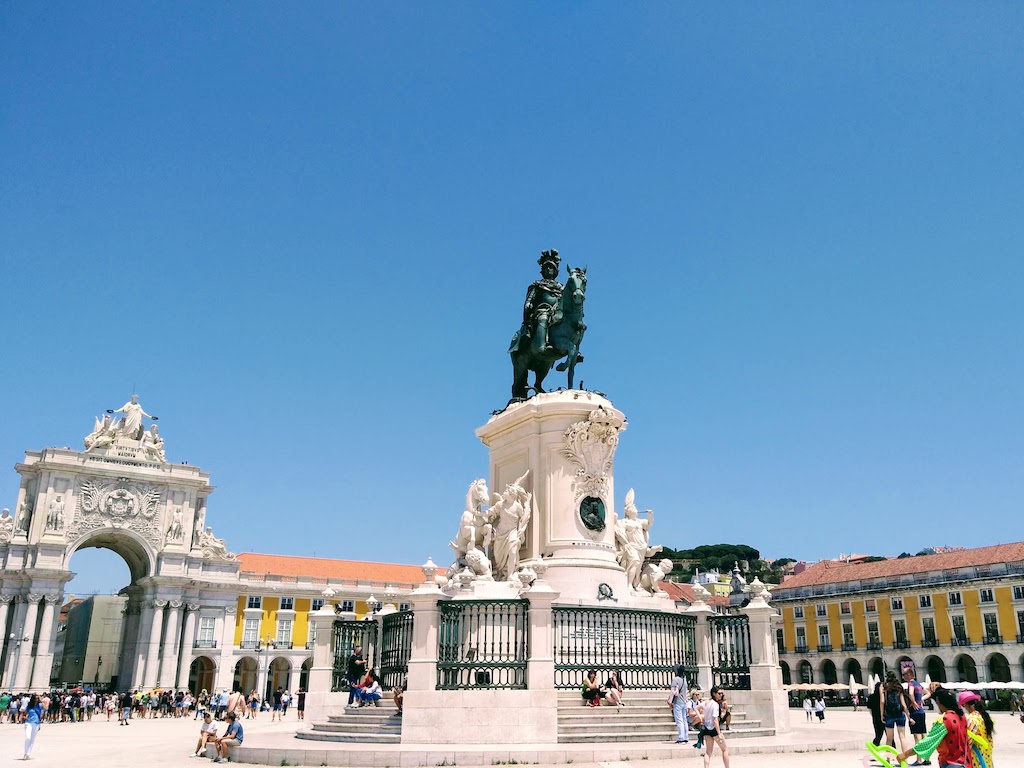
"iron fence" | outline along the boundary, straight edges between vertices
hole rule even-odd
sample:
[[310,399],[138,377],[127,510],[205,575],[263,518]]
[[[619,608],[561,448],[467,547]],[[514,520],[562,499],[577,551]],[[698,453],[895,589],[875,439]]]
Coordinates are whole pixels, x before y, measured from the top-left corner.
[[526,669],[529,652],[528,600],[452,600],[439,603],[439,618],[437,684],[437,690],[500,688],[526,689]]
[[382,623],[382,633],[380,655],[381,686],[385,690],[390,690],[397,686],[404,686],[404,681],[407,674],[413,635],[413,611],[405,610],[385,616]]
[[713,683],[725,688],[747,690],[751,688],[749,667],[751,655],[748,616],[710,616],[708,620],[711,642]]
[[671,613],[611,608],[555,607],[553,611],[555,679],[555,688],[568,689],[580,687],[588,670],[596,669],[602,682],[612,670],[618,673],[624,686],[639,689],[656,689],[668,687],[674,675],[673,667],[682,665],[689,686],[697,685],[697,659],[694,617]]
[[332,636],[333,662],[332,691],[343,691],[349,688],[347,673],[348,660],[358,645],[362,648],[363,658],[366,662],[365,670],[373,668],[377,659],[377,622],[373,620],[356,621],[352,620],[338,620],[333,623]]

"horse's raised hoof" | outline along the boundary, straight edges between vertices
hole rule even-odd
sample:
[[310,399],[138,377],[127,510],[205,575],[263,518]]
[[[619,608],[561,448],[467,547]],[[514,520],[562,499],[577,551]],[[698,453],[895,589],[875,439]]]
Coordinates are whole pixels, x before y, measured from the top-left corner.
[[563,361],[555,366],[557,372],[563,372],[568,368],[568,363]]

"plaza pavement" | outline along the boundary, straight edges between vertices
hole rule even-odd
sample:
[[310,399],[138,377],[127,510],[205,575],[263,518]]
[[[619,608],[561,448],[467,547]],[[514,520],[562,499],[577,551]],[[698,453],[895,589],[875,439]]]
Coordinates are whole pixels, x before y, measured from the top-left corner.
[[[66,768],[70,765],[101,765],[105,768],[156,768],[204,765],[210,761],[191,757],[199,726],[192,718],[136,721],[126,728],[101,718],[88,723],[44,725],[38,736],[31,765],[35,768]],[[863,761],[867,751],[854,745],[864,742],[872,730],[867,712],[829,711],[824,724],[806,723],[803,710],[790,710],[794,731],[786,736],[731,740],[732,766],[858,767],[872,763]],[[615,759],[596,763],[574,759],[573,755],[585,755],[590,745],[561,745],[537,749],[539,764],[572,763],[574,768],[673,768],[696,768],[702,764],[692,746],[683,745],[614,743],[606,746]],[[282,755],[271,765],[296,764],[291,750],[305,749],[316,755],[314,765],[347,765],[343,760],[354,752],[374,753],[372,745],[321,744],[293,739],[298,724],[292,714],[282,722],[271,723],[268,716],[242,722],[245,729],[246,745]],[[995,759],[996,768],[1024,767],[1024,724],[1005,713],[995,713],[997,732]],[[3,723],[0,727],[0,765],[21,765],[24,728]],[[390,748],[390,754],[378,764],[395,768],[412,763],[404,759],[394,760],[395,750],[409,758],[425,749],[406,745]],[[428,751],[438,759],[428,765],[438,765],[446,754],[458,764],[459,749],[433,746]],[[664,753],[671,748],[673,759],[654,759]],[[827,751],[806,752],[809,744]],[[721,766],[721,759],[716,755],[712,765]]]

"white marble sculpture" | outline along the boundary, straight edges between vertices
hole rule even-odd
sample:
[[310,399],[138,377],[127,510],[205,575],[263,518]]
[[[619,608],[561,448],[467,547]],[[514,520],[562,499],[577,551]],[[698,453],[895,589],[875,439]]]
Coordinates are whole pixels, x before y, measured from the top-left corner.
[[215,537],[211,527],[207,527],[200,536],[199,546],[203,550],[204,556],[215,559],[232,560],[236,559],[234,553],[228,552],[224,540]]
[[532,494],[525,490],[524,485],[528,472],[508,485],[501,494],[495,494],[492,505],[488,511],[488,519],[492,529],[491,558],[494,564],[494,577],[500,581],[513,581],[513,577],[519,565],[520,553],[532,512]]
[[673,565],[671,560],[666,558],[661,560],[658,564],[648,563],[643,570],[640,586],[641,591],[646,592],[652,595],[666,594],[660,590],[658,586],[672,569]]
[[486,533],[487,517],[483,507],[489,500],[488,488],[484,479],[476,479],[469,487],[466,499],[466,506],[460,518],[459,527],[455,538],[449,544],[457,560],[464,557],[472,547],[483,548]]
[[205,524],[205,503],[201,503],[200,507],[195,511],[192,540],[193,547],[199,547]]
[[633,593],[641,588],[642,567],[645,559],[661,551],[663,546],[649,547],[649,529],[653,523],[654,516],[651,510],[646,510],[647,520],[639,520],[637,507],[634,502],[635,496],[634,490],[630,489],[626,496],[624,506],[624,517],[615,519],[615,539],[617,558],[620,566],[626,571],[627,581]]
[[141,442],[141,446],[144,452],[145,458],[159,462],[166,463],[164,447],[164,440],[158,435],[158,428],[155,424],[150,427],[150,430],[142,433]]
[[467,552],[464,558],[467,568],[473,574],[474,580],[490,581],[493,579],[491,564],[485,552],[474,547]]
[[14,535],[15,521],[8,508],[4,508],[0,514],[0,543],[9,543],[12,539]]
[[171,521],[167,531],[167,542],[180,542],[184,534],[182,508],[179,506],[174,508]]
[[118,434],[117,426],[113,421],[110,415],[104,415],[101,421],[99,418],[95,419],[95,424],[93,432],[86,436],[83,441],[86,452],[94,449],[107,447],[111,445],[116,441]]
[[32,513],[32,507],[28,500],[23,500],[20,505],[15,525],[15,532],[27,534],[30,528]]
[[119,423],[119,431],[126,439],[139,440],[142,434],[142,417],[153,418],[150,414],[146,413],[140,404],[138,395],[133,394],[130,401],[126,403],[120,408],[111,412],[114,413],[123,413],[124,417]]
[[64,525],[64,514],[65,504],[60,494],[49,502],[46,524],[46,531],[59,531],[63,529]]

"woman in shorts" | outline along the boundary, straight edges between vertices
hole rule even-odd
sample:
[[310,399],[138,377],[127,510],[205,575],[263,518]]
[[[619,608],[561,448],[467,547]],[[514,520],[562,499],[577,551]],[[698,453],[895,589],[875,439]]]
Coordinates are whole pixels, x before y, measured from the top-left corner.
[[706,746],[706,751],[704,757],[704,768],[709,768],[714,750],[715,744],[719,746],[725,768],[729,768],[730,764],[728,750],[722,731],[720,723],[721,703],[724,699],[724,693],[720,686],[714,686],[711,691],[709,701],[704,704],[704,718],[701,730],[701,735]]

